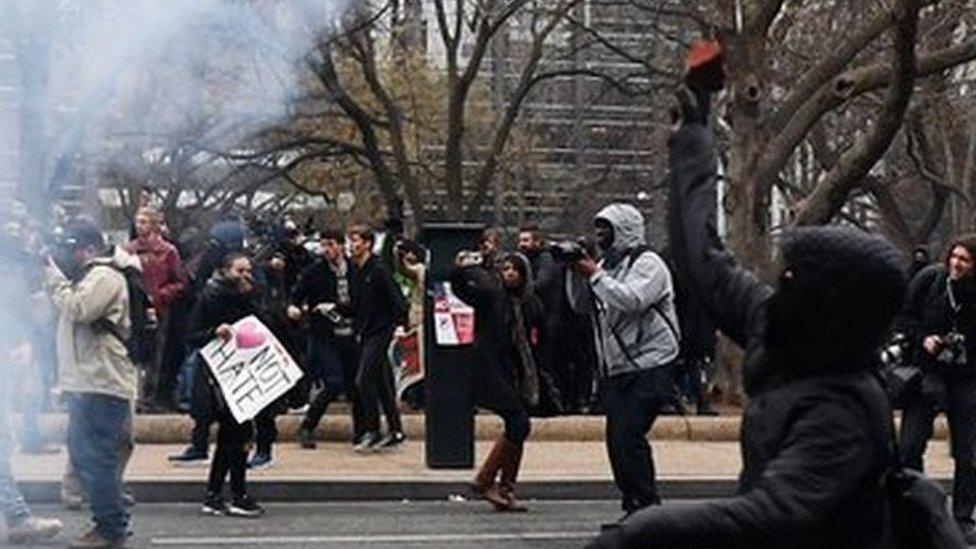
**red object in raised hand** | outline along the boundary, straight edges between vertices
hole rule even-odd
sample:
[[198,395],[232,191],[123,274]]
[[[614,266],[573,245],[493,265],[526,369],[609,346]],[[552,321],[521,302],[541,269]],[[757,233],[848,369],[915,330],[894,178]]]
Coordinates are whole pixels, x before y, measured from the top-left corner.
[[712,91],[719,91],[724,86],[724,72],[723,68],[724,52],[721,44],[716,40],[705,40],[692,43],[686,58],[686,71],[685,82],[689,87],[705,89]]

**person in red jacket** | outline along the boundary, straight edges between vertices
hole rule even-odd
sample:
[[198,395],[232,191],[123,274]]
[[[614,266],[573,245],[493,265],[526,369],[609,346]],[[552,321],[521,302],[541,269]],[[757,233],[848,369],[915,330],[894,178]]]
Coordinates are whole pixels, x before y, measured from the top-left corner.
[[178,299],[188,286],[188,278],[176,247],[164,239],[161,233],[162,217],[159,211],[150,207],[142,207],[137,211],[134,221],[136,237],[125,245],[125,251],[138,256],[142,267],[142,282],[150,301],[151,308],[148,312],[150,321],[156,320],[156,335],[150,343],[153,349],[151,363],[143,365],[146,369],[146,375],[143,396],[143,404],[151,410],[173,400],[172,395],[158,394],[159,390],[173,387],[172,383],[159,383],[162,375],[175,375],[175,372],[161,372],[162,363],[160,350],[165,348],[162,339],[167,332],[168,314],[170,306]]

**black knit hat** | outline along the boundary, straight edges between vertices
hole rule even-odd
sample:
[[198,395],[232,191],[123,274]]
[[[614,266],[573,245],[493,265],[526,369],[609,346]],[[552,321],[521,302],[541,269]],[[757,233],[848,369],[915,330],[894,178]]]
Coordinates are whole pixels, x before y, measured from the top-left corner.
[[816,366],[857,367],[862,363],[856,359],[870,354],[886,334],[896,313],[901,309],[906,290],[905,257],[885,238],[847,227],[808,227],[788,231],[781,240],[784,271],[790,274],[782,278],[777,292],[770,301],[766,341],[773,347],[786,347],[796,356],[815,362]]
[[105,248],[105,241],[102,233],[98,226],[92,221],[86,218],[76,218],[67,225],[64,230],[61,241],[64,246],[73,249],[78,249],[93,246],[99,251]]

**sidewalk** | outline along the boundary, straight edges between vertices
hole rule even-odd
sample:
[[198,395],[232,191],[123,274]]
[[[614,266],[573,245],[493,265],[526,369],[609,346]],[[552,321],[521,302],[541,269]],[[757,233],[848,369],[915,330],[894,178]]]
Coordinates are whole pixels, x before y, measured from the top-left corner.
[[[705,442],[738,442],[741,420],[739,415],[724,415],[713,417],[689,416],[661,416],[655,422],[651,435],[654,440]],[[549,418],[532,418],[532,441],[603,442],[606,423],[601,415],[580,415]],[[136,415],[134,425],[136,441],[143,444],[179,444],[189,441],[192,423],[188,416],[181,415]],[[317,431],[317,439],[333,442],[345,441],[351,432],[349,416],[337,410],[324,417]],[[500,418],[491,414],[477,414],[476,419],[476,440],[489,441],[496,439],[503,432],[503,424]],[[66,422],[64,414],[44,414],[41,422],[46,438],[53,441],[63,441]],[[287,414],[278,417],[277,426],[280,441],[295,441],[302,415]],[[409,438],[416,441],[424,438],[424,415],[420,413],[406,413],[402,416],[405,432]],[[946,440],[947,426],[944,416],[939,416],[934,423],[934,440]]]
[[[275,464],[268,470],[249,472],[248,478],[259,498],[271,501],[306,501],[376,499],[442,499],[455,494],[464,494],[474,470],[431,470],[424,465],[424,443],[411,439],[400,448],[385,453],[364,456],[355,454],[348,443],[320,443],[317,450],[300,450],[295,443],[282,443],[275,447]],[[602,441],[541,441],[529,438],[520,479],[520,490],[526,497],[544,499],[603,499],[616,497]],[[652,443],[663,497],[711,497],[732,494],[741,463],[738,443],[662,440]],[[206,466],[175,467],[167,462],[166,455],[182,449],[183,445],[169,444],[137,445],[127,476],[129,487],[140,501],[195,501],[200,499],[208,470]],[[56,501],[65,454],[41,456],[15,456],[14,468],[30,499],[37,501]],[[933,441],[925,458],[928,473],[937,478],[951,477],[952,463],[946,442]],[[477,442],[475,465],[479,464],[492,443]]]

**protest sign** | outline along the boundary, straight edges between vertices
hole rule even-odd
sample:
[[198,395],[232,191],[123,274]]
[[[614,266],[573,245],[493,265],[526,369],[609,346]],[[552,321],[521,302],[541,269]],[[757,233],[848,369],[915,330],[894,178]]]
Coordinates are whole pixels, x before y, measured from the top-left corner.
[[473,343],[475,334],[475,316],[473,308],[459,299],[454,293],[449,282],[435,283],[433,295],[435,339],[437,345],[449,347],[467,345]]
[[240,423],[252,419],[262,410],[291,389],[303,375],[296,363],[267,327],[252,315],[240,320],[233,325],[234,336],[226,341],[219,338],[213,340],[201,349],[201,354],[218,383],[222,396],[234,418]]

